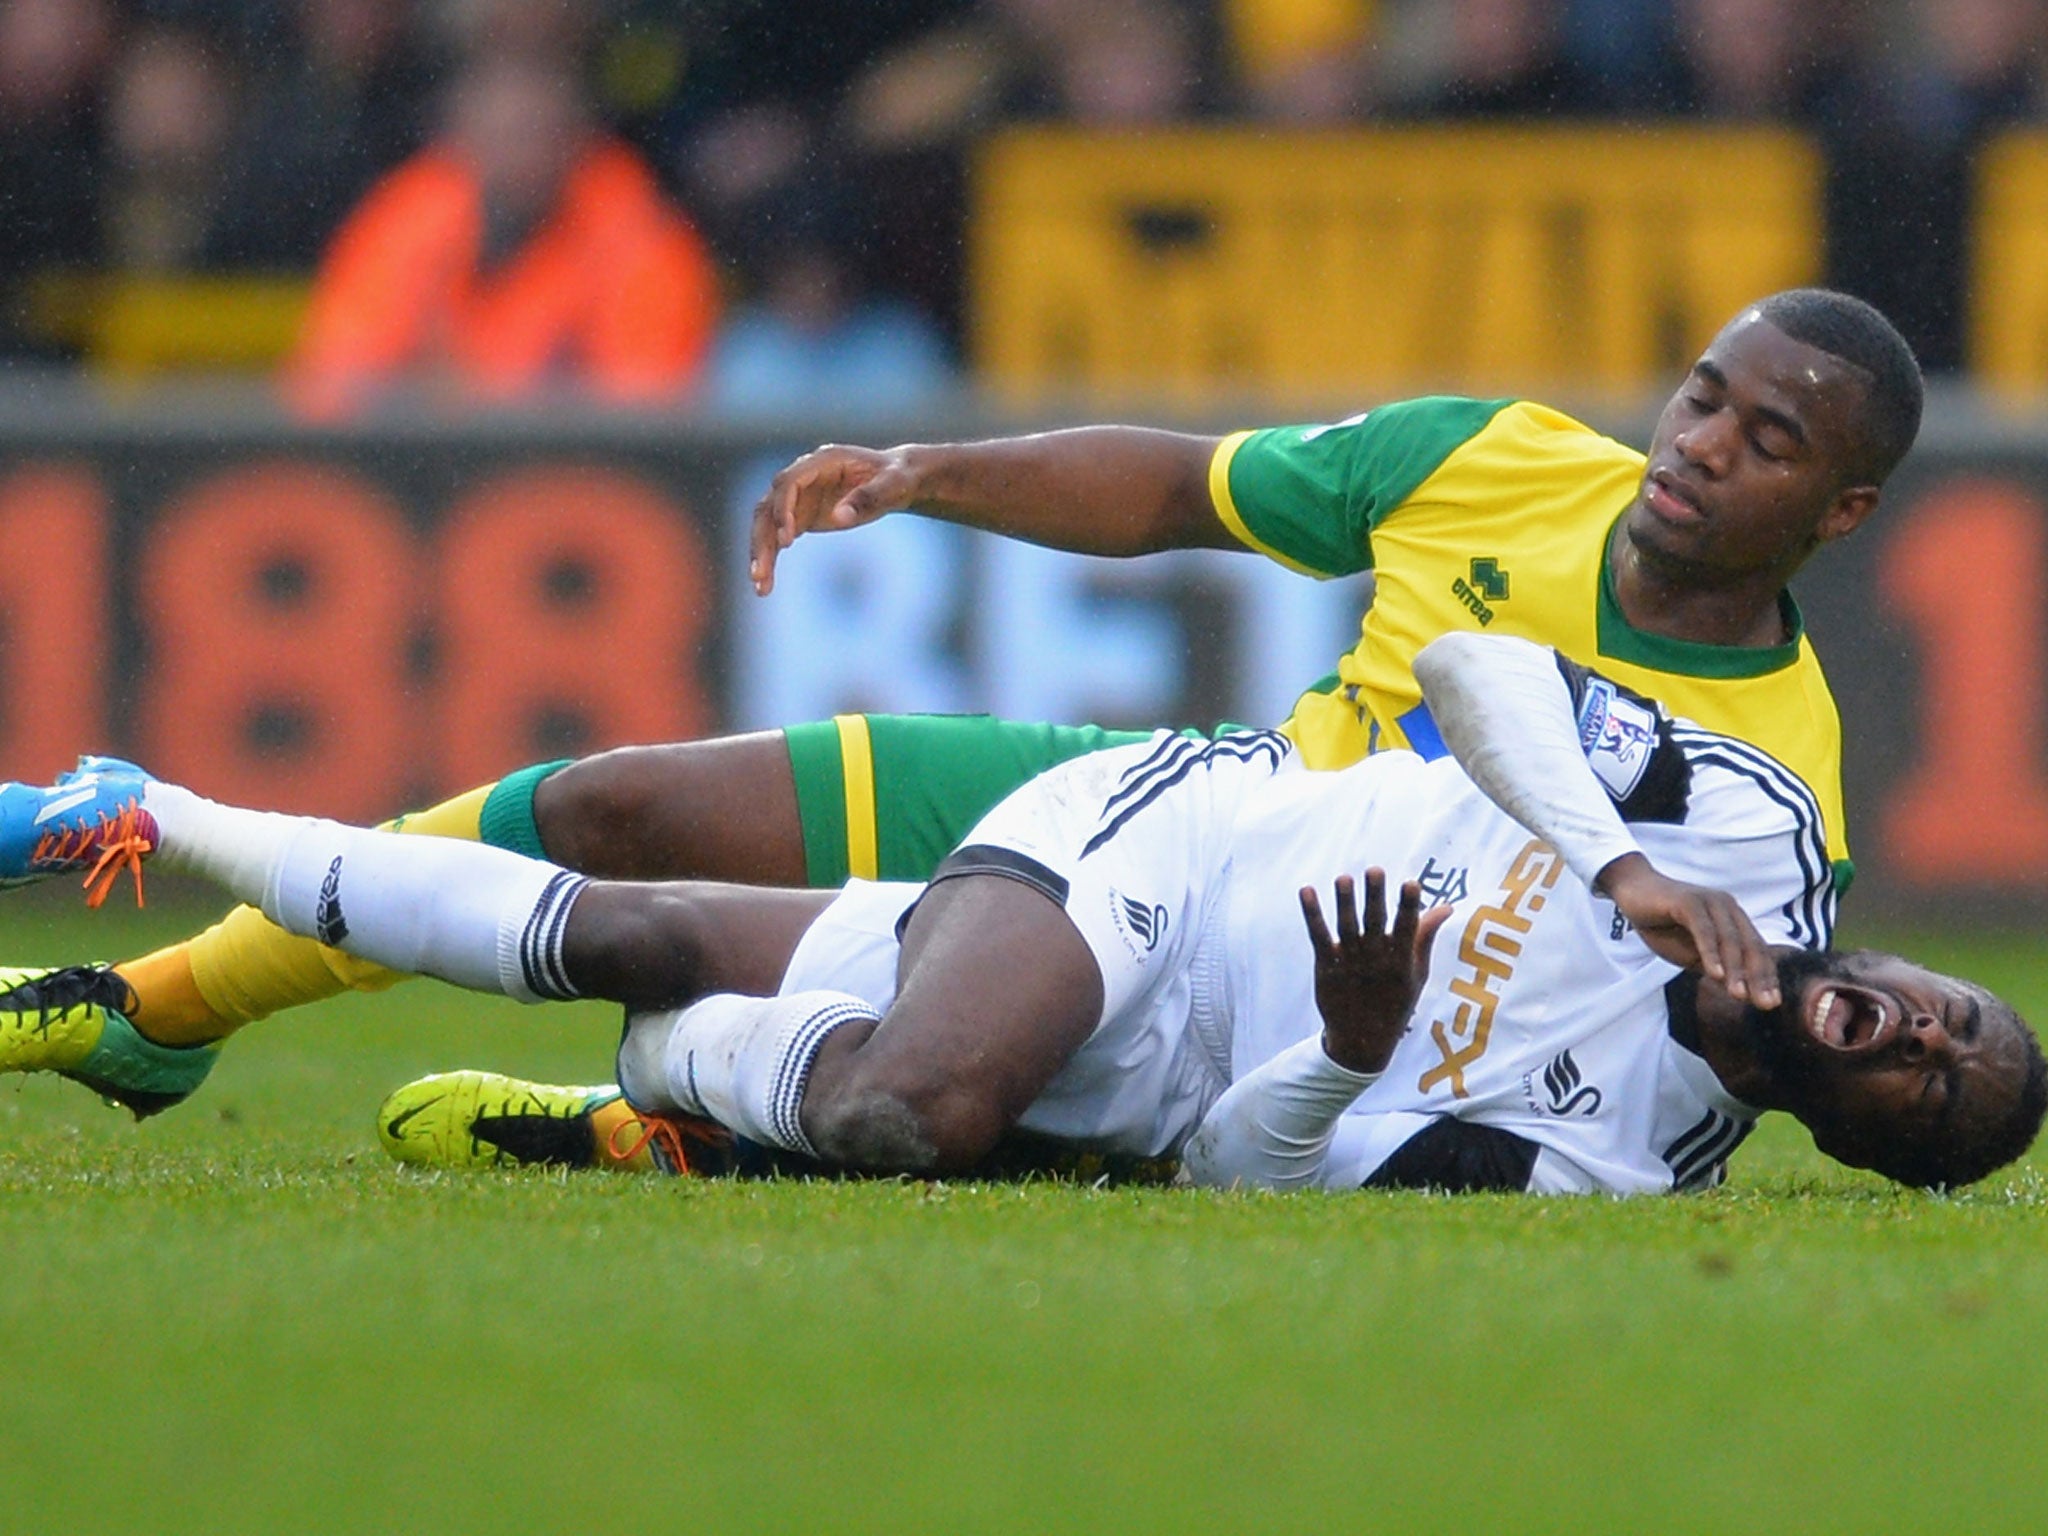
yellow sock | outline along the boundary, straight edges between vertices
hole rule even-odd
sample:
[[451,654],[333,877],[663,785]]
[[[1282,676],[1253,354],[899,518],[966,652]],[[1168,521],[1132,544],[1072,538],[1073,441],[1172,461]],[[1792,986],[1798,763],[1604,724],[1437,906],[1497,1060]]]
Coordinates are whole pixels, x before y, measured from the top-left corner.
[[[286,1008],[324,999],[350,989],[375,990],[404,979],[399,974],[283,931],[252,907],[242,906],[196,937],[116,967],[139,999],[133,1023],[150,1041],[169,1046],[204,1044]],[[424,811],[403,816],[385,825],[393,831],[480,840],[480,812],[492,786],[484,786]]]

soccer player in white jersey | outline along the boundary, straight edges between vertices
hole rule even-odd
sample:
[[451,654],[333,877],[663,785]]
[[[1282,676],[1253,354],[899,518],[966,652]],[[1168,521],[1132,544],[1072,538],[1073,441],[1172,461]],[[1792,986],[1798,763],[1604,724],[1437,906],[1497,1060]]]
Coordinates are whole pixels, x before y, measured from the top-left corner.
[[[1170,735],[1063,764],[1000,804],[924,887],[858,884],[823,909],[813,893],[599,883],[500,850],[227,808],[113,766],[49,790],[0,789],[0,843],[40,824],[83,864],[125,846],[217,880],[286,927],[380,961],[522,998],[608,996],[628,1004],[619,1080],[643,1112],[709,1118],[754,1142],[852,1170],[969,1170],[1014,1126],[1074,1147],[1149,1157],[1186,1150],[1196,1178],[1287,1185],[1401,1183],[1634,1193],[1705,1185],[1763,1109],[1794,1112],[1829,1154],[1916,1185],[1966,1184],[2019,1155],[2038,1129],[2048,1092],[2039,1046],[2013,1011],[1982,990],[1885,956],[1817,954],[1831,939],[1833,884],[1820,817],[1806,786],[1757,749],[1668,720],[1613,685],[1522,641],[1460,635],[1433,644],[1417,667],[1455,761],[1389,753],[1336,773],[1310,773],[1278,735],[1252,732],[1205,742]],[[1341,890],[1335,940],[1306,893],[1313,947],[1296,928],[1295,895],[1369,859],[1404,880],[1391,933],[1374,871],[1361,926]],[[1660,953],[1699,957],[1705,976],[1689,977]]]

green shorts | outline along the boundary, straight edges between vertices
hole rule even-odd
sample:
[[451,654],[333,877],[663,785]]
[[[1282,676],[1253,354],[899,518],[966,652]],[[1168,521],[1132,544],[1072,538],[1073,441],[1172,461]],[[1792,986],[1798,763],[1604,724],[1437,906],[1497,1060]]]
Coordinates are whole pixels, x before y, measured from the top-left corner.
[[922,880],[998,800],[1045,768],[1087,752],[1146,739],[1150,733],[1015,722],[984,715],[842,715],[831,721],[793,726],[786,730],[804,833],[808,879],[813,888],[835,888],[851,876],[889,880]]

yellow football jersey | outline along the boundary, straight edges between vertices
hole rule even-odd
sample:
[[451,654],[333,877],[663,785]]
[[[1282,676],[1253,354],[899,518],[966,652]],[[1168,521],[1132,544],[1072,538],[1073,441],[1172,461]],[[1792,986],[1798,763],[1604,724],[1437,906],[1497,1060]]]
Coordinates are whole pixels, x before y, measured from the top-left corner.
[[1234,433],[1212,460],[1209,487],[1221,520],[1247,545],[1303,573],[1327,577],[1373,570],[1377,586],[1357,645],[1324,682],[1302,696],[1283,728],[1313,767],[1339,767],[1381,747],[1406,746],[1433,757],[1445,751],[1412,674],[1413,657],[1426,642],[1453,629],[1481,629],[1535,640],[1662,703],[1672,713],[1761,747],[1804,780],[1820,804],[1840,885],[1851,873],[1841,808],[1839,715],[1790,593],[1780,595],[1790,640],[1768,649],[1707,645],[1651,635],[1628,624],[1615,600],[1606,555],[1615,524],[1637,495],[1645,456],[1547,407],[1529,402],[1437,397],[1395,403],[1337,424]]

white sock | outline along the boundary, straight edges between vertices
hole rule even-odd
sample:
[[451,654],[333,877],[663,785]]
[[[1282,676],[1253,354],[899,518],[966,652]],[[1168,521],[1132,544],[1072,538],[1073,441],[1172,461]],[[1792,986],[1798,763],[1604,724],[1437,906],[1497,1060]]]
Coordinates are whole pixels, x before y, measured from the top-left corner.
[[207,879],[248,904],[259,904],[271,867],[303,823],[303,817],[243,809],[214,802],[177,785],[151,781],[146,786],[142,804],[159,825],[160,843],[151,861],[166,869]]
[[577,996],[563,966],[562,945],[570,908],[589,880],[550,864],[483,844],[430,836],[402,835],[217,804],[176,786],[152,784],[143,803],[157,820],[162,842],[155,859],[169,869],[208,877],[288,930],[400,971],[431,975],[474,990],[500,993],[526,1002]]
[[880,1017],[866,1002],[850,994],[819,990],[768,999],[717,993],[680,1010],[635,1016],[619,1050],[618,1082],[631,1103],[652,1113],[679,1112],[710,1117],[740,1135],[762,1144],[816,1156],[801,1127],[799,1114],[811,1064],[827,1036],[843,1024]]

